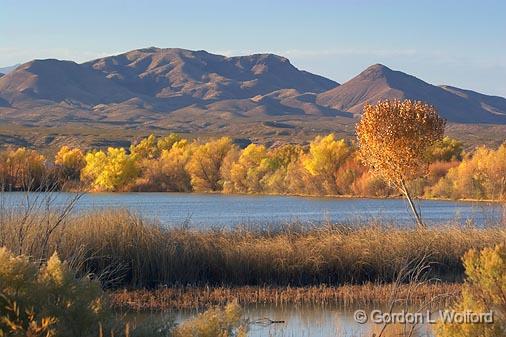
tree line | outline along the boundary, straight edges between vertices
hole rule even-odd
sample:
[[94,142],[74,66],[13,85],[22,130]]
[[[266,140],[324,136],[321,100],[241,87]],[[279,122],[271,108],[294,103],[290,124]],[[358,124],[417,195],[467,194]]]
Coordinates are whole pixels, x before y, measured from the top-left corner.
[[[319,195],[338,195],[384,197],[398,195],[398,190],[363,164],[355,145],[336,138],[333,134],[315,137],[307,146],[287,144],[270,148],[259,144],[251,144],[242,150],[227,137],[204,141],[184,139],[175,133],[159,137],[151,135],[132,145],[129,149],[110,147],[105,150],[86,150],[62,146],[54,158],[46,157],[31,148],[9,148],[0,153],[0,182],[5,191],[54,189],[65,190],[110,191],[145,191],[255,193]],[[506,143],[495,149],[480,147],[470,152],[463,151],[463,144],[457,140],[446,137],[430,147],[424,157],[429,165],[428,173],[422,177],[409,181],[409,188],[414,196],[473,199],[506,199]]]

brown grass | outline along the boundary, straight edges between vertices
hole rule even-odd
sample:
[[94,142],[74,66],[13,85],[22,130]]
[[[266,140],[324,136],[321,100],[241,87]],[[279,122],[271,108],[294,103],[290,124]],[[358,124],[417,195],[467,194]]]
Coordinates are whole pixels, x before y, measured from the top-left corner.
[[460,285],[449,283],[429,283],[416,285],[416,292],[413,292],[413,285],[407,284],[397,286],[393,284],[375,284],[369,283],[362,285],[346,285],[335,287],[324,286],[294,287],[213,287],[184,287],[162,288],[155,290],[140,290],[130,291],[124,290],[113,292],[110,296],[113,306],[117,308],[136,311],[201,309],[219,305],[223,305],[236,300],[242,305],[261,304],[288,305],[344,305],[342,306],[381,304],[387,304],[394,289],[397,302],[404,298],[406,303],[416,305],[430,302],[445,306],[453,300],[460,292]]
[[104,285],[111,287],[144,287],[200,285],[229,286],[262,285],[279,286],[295,286],[357,284],[372,282],[386,283],[394,281],[400,270],[408,264],[424,259],[431,264],[426,276],[451,281],[460,281],[464,275],[460,257],[471,248],[479,248],[506,242],[506,231],[505,227],[485,228],[446,226],[421,229],[390,227],[371,224],[351,226],[329,225],[317,228],[304,228],[295,225],[276,229],[199,230],[184,228],[165,228],[125,211],[106,211],[72,215],[62,218],[54,212],[33,212],[25,216],[17,211],[2,211],[0,219],[0,246],[6,246],[14,252],[44,259],[55,251],[64,259],[73,261],[83,272],[91,272],[101,276]]

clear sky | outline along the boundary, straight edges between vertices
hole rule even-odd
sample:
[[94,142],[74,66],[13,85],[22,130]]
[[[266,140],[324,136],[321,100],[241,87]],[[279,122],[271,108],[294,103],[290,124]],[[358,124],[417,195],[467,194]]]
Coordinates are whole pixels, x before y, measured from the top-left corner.
[[382,63],[392,68],[412,74],[434,84],[447,84],[506,97],[506,0],[419,1],[379,0],[332,1],[326,0],[300,1],[294,0],[205,1],[191,0],[168,1],[70,0],[25,1],[1,0],[0,5],[0,67],[28,61],[35,58],[57,58],[81,62],[103,56],[149,46],[200,49],[229,56],[263,52],[270,52],[286,56],[299,68],[320,74],[343,83],[371,64]]

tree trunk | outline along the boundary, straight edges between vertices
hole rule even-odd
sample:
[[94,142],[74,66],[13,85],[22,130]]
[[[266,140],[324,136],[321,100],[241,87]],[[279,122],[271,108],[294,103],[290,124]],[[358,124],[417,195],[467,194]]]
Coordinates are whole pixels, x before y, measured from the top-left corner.
[[417,227],[422,228],[426,228],[426,226],[422,221],[421,217],[416,208],[413,201],[408,189],[404,181],[401,181],[402,192],[405,196],[414,215],[416,221]]

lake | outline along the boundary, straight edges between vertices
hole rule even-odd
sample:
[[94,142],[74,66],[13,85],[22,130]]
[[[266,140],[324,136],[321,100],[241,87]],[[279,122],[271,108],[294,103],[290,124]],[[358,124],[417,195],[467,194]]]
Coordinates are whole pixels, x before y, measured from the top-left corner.
[[[248,337],[321,337],[364,337],[379,333],[384,324],[371,322],[371,314],[374,310],[378,310],[382,313],[388,313],[386,306],[380,307],[375,306],[363,307],[359,306],[313,305],[278,305],[265,304],[261,305],[251,305],[243,307],[243,318],[249,320],[248,329]],[[145,313],[136,313],[129,316],[131,322],[142,322],[148,320],[152,322],[159,322],[155,325],[161,325],[165,322],[174,321],[178,323],[195,316],[195,312],[187,312]],[[421,316],[420,323],[414,326],[413,337],[433,337],[432,329],[433,324],[427,323],[429,319],[435,321],[439,316],[439,311],[433,308],[428,315],[426,310],[419,307],[407,308],[406,312],[413,313],[419,311]],[[389,326],[385,332],[389,336],[404,336],[403,331],[411,329],[412,325],[398,324]],[[354,314],[356,310],[364,310],[368,317],[367,323],[359,323],[355,321]],[[391,313],[401,313],[404,308],[395,308]],[[280,321],[280,323],[271,323],[267,320]]]
[[[113,208],[128,209],[148,218],[156,219],[165,225],[174,226],[185,224],[198,228],[219,227],[232,227],[236,225],[281,224],[297,222],[305,224],[337,223],[354,224],[374,221],[382,223],[404,225],[414,225],[414,221],[404,199],[332,198],[285,196],[239,195],[185,193],[90,193],[82,196],[75,208],[76,212]],[[428,224],[464,223],[471,222],[483,226],[501,223],[506,215],[504,206],[498,203],[430,200],[423,200],[418,203],[424,221]],[[32,203],[35,198],[44,207],[46,199],[50,198],[53,206],[63,206],[73,197],[73,193],[32,193],[30,197]],[[25,193],[20,192],[2,193],[1,198],[2,204],[17,206],[26,203]]]

